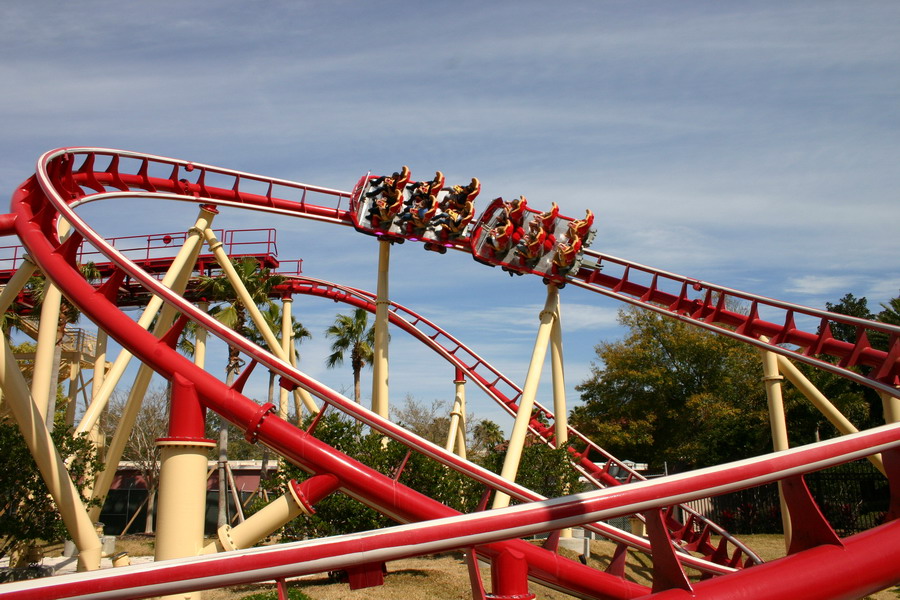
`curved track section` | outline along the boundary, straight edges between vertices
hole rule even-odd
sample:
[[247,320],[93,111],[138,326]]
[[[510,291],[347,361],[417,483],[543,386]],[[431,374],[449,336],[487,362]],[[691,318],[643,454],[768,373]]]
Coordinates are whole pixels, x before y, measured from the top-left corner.
[[[39,266],[93,321],[157,372],[194,390],[202,403],[311,473],[329,474],[339,479],[339,489],[403,523],[446,518],[459,518],[464,532],[472,533],[472,544],[480,555],[494,558],[508,551],[524,557],[528,576],[583,598],[630,598],[647,595],[650,591],[519,541],[495,541],[477,537],[476,521],[501,532],[497,540],[524,534],[524,529],[499,527],[505,511],[458,516],[452,510],[352,460],[278,418],[221,381],[199,369],[167,345],[175,332],[158,340],[117,309],[107,296],[84,280],[74,266],[74,251],[83,239],[104,253],[127,274],[220,338],[325,401],[357,415],[360,420],[443,462],[455,462],[441,448],[425,442],[358,406],[228,330],[141,271],[110,247],[71,209],[81,202],[118,196],[150,197],[233,206],[304,217],[337,224],[350,223],[341,206],[345,193],[148,155],[87,148],[55,150],[41,157],[36,175],[18,188],[13,197],[14,217],[0,218],[0,230],[17,233]],[[629,266],[615,284],[596,267],[583,266],[572,282],[629,302],[660,306],[676,317],[716,326],[726,324],[750,343],[779,349],[778,344],[795,344],[802,351],[778,350],[816,364],[818,354],[840,357],[839,371],[860,365],[870,366],[874,374],[863,383],[897,394],[890,385],[898,376],[898,328],[888,328],[890,351],[874,350],[866,341],[865,331],[879,326],[862,322],[856,344],[839,343],[828,335],[828,323],[841,319],[824,313],[819,334],[807,334],[793,326],[795,314],[808,314],[788,305],[783,327],[759,319],[759,307],[771,305],[757,298],[751,313],[734,326],[732,315],[704,283],[690,284],[690,288],[709,291],[708,299],[690,299],[686,287],[680,295],[660,291],[657,271],[649,287],[632,283]],[[859,572],[837,555],[821,551],[823,545],[852,545],[827,535],[828,524],[812,519],[794,556],[795,563],[815,559],[832,578],[858,577],[853,591],[879,589],[900,577],[897,567]],[[666,495],[661,505],[648,499],[630,505],[630,492],[654,481],[602,492],[624,515],[686,500],[723,476],[724,466],[694,478],[673,478],[672,483],[682,491]],[[858,443],[854,457],[882,450],[894,493],[891,517],[896,517],[898,499],[897,428],[892,426],[846,438],[844,443]],[[677,597],[687,589],[663,556],[674,556],[668,537],[653,526],[650,534],[658,575],[652,591],[658,597]],[[773,574],[777,561],[767,570],[759,568],[713,578],[709,597],[727,597],[730,580],[744,588],[768,589],[781,583]],[[888,541],[897,547],[896,521],[854,538],[853,547],[865,557],[880,556],[879,545]],[[776,470],[780,455],[754,460],[761,472],[795,479],[800,473],[826,466],[829,460],[815,452],[795,454],[803,464],[787,475]],[[585,499],[547,501],[566,505],[568,525],[596,520]],[[762,474],[734,467],[735,487],[749,487],[767,479]],[[63,243],[56,236],[56,219],[61,216],[71,223],[76,233]],[[475,478],[516,494],[512,487],[475,471],[456,459]],[[792,508],[807,506],[811,499],[800,481]],[[545,530],[557,528],[561,521],[538,517]],[[311,203],[307,195],[329,200],[334,208]],[[97,157],[110,160],[104,171],[94,168]],[[283,187],[300,198],[284,199],[277,190]],[[816,446],[833,450],[841,441]],[[425,524],[422,529],[436,531],[439,524]],[[134,162],[134,168],[126,172],[123,161]],[[260,563],[260,579],[269,577]],[[164,167],[169,175],[155,174]],[[455,547],[470,545],[456,540]],[[837,592],[832,597],[851,597]]]
[[[492,399],[514,417],[518,410],[517,402],[523,390],[483,358],[442,328],[405,306],[391,301],[389,308],[389,318],[393,325],[408,333],[438,354],[473,381]],[[762,562],[753,551],[722,528],[687,506],[680,506],[688,516],[688,523],[680,523],[668,515],[667,522],[674,544],[684,544],[713,560],[725,564],[713,566],[685,554],[680,557],[699,570],[711,573],[727,572],[721,566],[733,568]],[[586,449],[582,453],[569,445],[569,451],[573,458],[573,463],[582,475],[599,487],[615,486],[645,479],[642,475],[614,457],[574,428],[568,426],[569,437],[583,443]],[[376,296],[369,292],[303,276],[291,276],[280,288],[294,293],[330,299],[336,302],[342,302],[374,313],[376,309]],[[530,432],[545,442],[556,447],[552,425],[555,415],[535,401],[535,415],[529,423]],[[593,523],[586,528],[613,541],[649,551],[650,547],[646,540],[603,523]],[[544,499],[523,488],[512,496],[520,500],[534,501]],[[624,482],[608,474],[613,466],[618,472],[626,474]],[[599,455],[604,461],[602,465],[593,462],[587,457],[590,452]],[[718,548],[709,542],[711,534],[723,537]],[[493,473],[485,472],[483,476],[492,477]]]

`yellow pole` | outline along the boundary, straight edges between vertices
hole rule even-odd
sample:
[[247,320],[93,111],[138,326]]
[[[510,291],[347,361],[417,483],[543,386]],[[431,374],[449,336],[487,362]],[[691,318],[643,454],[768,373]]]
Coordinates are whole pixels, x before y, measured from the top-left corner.
[[[208,333],[206,329],[202,327],[199,327],[196,332],[195,337],[193,363],[198,366],[204,369],[207,344],[207,339]],[[209,306],[209,302],[204,301],[198,304],[198,308],[204,312],[208,312]]]
[[378,274],[376,296],[376,308],[374,328],[375,335],[373,365],[372,410],[385,419],[389,418],[389,383],[388,315],[389,299],[389,276],[390,242],[383,240],[379,240],[379,253]]
[[101,553],[101,544],[93,523],[69,474],[62,458],[57,451],[41,413],[31,399],[27,384],[19,369],[18,364],[5,338],[0,345],[0,384],[6,393],[5,397],[28,447],[59,510],[62,519],[78,550],[78,570],[99,570]]
[[[0,314],[5,314],[36,269],[36,265],[26,253],[23,258],[22,262],[7,284],[0,292]],[[2,406],[2,394],[0,394],[0,406]],[[2,386],[0,386],[0,392],[2,392]]]
[[[184,243],[174,259],[162,281],[162,285],[170,288],[179,293],[174,286],[181,277],[186,282],[191,273],[202,246],[202,232],[211,222],[216,213],[213,207],[201,205],[200,213],[193,227],[189,229]],[[76,433],[90,431],[102,413],[126,369],[132,356],[127,350],[122,350],[112,365],[105,377],[99,391],[93,399],[76,429]],[[138,321],[139,325],[145,329],[149,327],[163,304],[162,298],[153,295]]]
[[68,389],[66,411],[66,422],[67,430],[71,429],[74,425],[78,387],[78,380],[81,368],[81,360],[82,354],[79,347],[75,349],[73,360],[69,361]]
[[889,424],[900,421],[900,399],[895,395],[890,395],[883,392],[878,392],[882,399],[885,423]]
[[[781,451],[789,449],[789,445],[781,384],[783,378],[778,369],[777,355],[773,352],[761,350],[764,374],[763,379],[766,389],[773,446],[774,451]],[[785,547],[789,549],[792,532],[790,517],[781,487],[779,482],[779,491],[782,519],[784,530]]]
[[[55,396],[56,392],[52,383],[54,370],[58,370],[59,366],[55,362],[56,341],[61,311],[62,293],[51,281],[46,279],[44,296],[41,308],[31,387],[31,396],[40,413],[51,428],[53,423],[53,415],[47,415],[51,403],[51,396]],[[57,231],[60,239],[64,240],[69,233],[70,225],[64,220],[60,220],[57,226]]]
[[0,314],[4,313],[8,310],[19,293],[24,287],[37,268],[35,264],[28,255],[25,255],[22,262],[7,284],[0,293]]
[[[532,412],[554,320],[557,312],[558,300],[558,288],[552,284],[547,286],[547,297],[544,308],[540,315],[540,324],[518,409],[501,473],[501,477],[514,482],[517,474]],[[509,505],[510,497],[499,491],[495,496],[492,508],[503,508]]]
[[[48,280],[45,285],[44,299],[42,303],[37,339],[31,388],[31,393],[38,411],[47,422],[51,394],[55,394],[56,390],[51,390],[51,381],[54,368],[54,360],[62,297],[60,290]],[[48,422],[52,423],[52,416]]]
[[[241,280],[223,247],[222,243],[217,239],[214,232],[210,229],[206,229],[204,233],[208,246],[215,256],[217,261],[231,284],[241,302],[244,306],[270,350],[280,361],[290,365],[287,354],[283,349],[250,294]],[[319,412],[307,390],[300,390],[301,396],[308,399],[308,407],[313,412]]]
[[[288,358],[291,365],[295,367],[295,356],[293,350],[294,343],[292,321],[292,308],[293,300],[291,294],[285,294],[282,298],[282,314],[281,331],[282,347],[283,351]],[[279,389],[279,416],[283,419],[287,419],[288,411],[288,397],[291,393],[283,387]],[[301,417],[298,413],[298,419]]]
[[455,397],[453,406],[451,412],[450,424],[445,449],[449,452],[454,452],[462,458],[466,458],[465,429],[465,414],[466,410],[465,397],[465,380],[458,369],[456,379],[454,380],[455,390]]
[[289,485],[290,492],[283,495],[276,499],[235,527],[225,525],[219,528],[216,542],[211,543],[204,547],[202,554],[208,554],[223,551],[231,551],[250,547],[261,541],[292,520],[303,514],[309,514]]
[[[550,342],[552,383],[554,404],[554,426],[555,448],[562,448],[566,446],[568,440],[567,407],[564,370],[563,347],[561,320],[561,305],[557,303],[555,318],[552,325]],[[566,528],[561,530],[561,538],[572,538],[572,528]]]
[[[207,456],[209,449],[215,447],[215,442],[204,438],[205,411],[201,406],[192,383],[177,374],[172,381],[168,437],[156,441],[161,450],[158,496],[158,516],[156,532],[155,557],[157,561],[198,555],[202,551],[206,508],[206,484]],[[198,592],[163,597],[172,600],[198,600],[202,595]]]
[[557,311],[551,331],[551,360],[554,406],[554,428],[555,444],[557,448],[564,447],[568,440],[567,407],[565,384],[562,334],[559,309]]

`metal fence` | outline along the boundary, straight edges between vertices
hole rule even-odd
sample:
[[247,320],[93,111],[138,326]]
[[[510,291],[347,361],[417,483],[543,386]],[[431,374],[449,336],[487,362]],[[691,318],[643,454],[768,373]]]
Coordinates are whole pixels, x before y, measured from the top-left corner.
[[[867,461],[864,460],[805,475],[805,480],[812,495],[825,517],[838,534],[845,536],[865,530],[881,524],[889,505],[889,489],[887,479]],[[730,532],[738,534],[782,533],[778,491],[775,483],[763,486],[689,503],[690,507],[707,516]]]

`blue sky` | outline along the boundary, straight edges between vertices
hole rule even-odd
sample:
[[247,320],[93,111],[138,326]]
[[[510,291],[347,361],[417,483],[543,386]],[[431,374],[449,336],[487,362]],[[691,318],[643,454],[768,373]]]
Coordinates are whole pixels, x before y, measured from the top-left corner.
[[[536,208],[558,201],[564,214],[579,216],[589,207],[597,216],[594,249],[714,283],[817,308],[850,292],[868,298],[873,309],[900,292],[897,230],[900,151],[900,7],[896,2],[492,2],[252,2],[56,3],[6,3],[0,21],[0,116],[0,187],[9,193],[30,174],[40,153],[60,146],[104,146],[164,155],[339,189],[349,189],[362,173],[392,171],[404,163],[424,179],[440,168],[452,183],[480,177],[484,199],[525,195]],[[509,277],[461,256],[439,256],[407,243],[392,252],[391,297],[441,324],[522,384],[545,292],[539,279]],[[369,289],[375,288],[376,244],[349,229],[223,213],[217,227],[277,227],[280,258],[303,258],[306,274]],[[614,302],[570,287],[562,292],[569,388],[588,375],[594,343],[617,336]],[[422,401],[452,396],[451,372],[396,335],[392,345],[391,394],[395,401],[410,393]],[[194,211],[131,204],[118,216],[111,207],[84,209],[108,236],[182,230],[190,226]],[[302,349],[306,369],[337,389],[349,389],[350,374],[322,367],[327,342],[322,335],[337,307],[298,299],[297,315],[317,336]],[[497,415],[473,393],[470,406],[481,416]]]

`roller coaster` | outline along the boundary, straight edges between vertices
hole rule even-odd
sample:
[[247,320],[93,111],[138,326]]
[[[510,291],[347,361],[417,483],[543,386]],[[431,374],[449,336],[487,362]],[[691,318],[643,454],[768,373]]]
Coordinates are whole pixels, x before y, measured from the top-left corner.
[[[0,233],[17,237],[27,252],[0,295],[5,313],[36,269],[124,351],[105,375],[75,431],[91,432],[132,355],[141,364],[124,419],[107,450],[107,467],[94,484],[94,497],[105,496],[147,381],[155,372],[172,382],[169,434],[158,442],[163,447],[155,563],[99,570],[101,550],[93,524],[95,515],[82,502],[45,425],[49,384],[27,384],[6,341],[0,379],[4,399],[23,433],[78,551],[80,573],[0,586],[3,598],[144,598],[275,579],[282,594],[289,577],[344,569],[352,589],[382,584],[384,561],[451,550],[465,550],[474,598],[531,598],[530,580],[581,598],[835,599],[860,597],[900,582],[900,328],[787,303],[685,277],[591,250],[593,214],[577,220],[563,215],[555,204],[540,212],[524,199],[493,199],[479,216],[473,207],[481,182],[446,187],[442,172],[429,181],[415,182],[406,168],[388,176],[363,175],[350,193],[165,157],[101,148],[60,148],[40,156],[34,173],[13,192],[10,214],[0,215]],[[553,410],[536,402],[539,373],[549,347],[555,371],[561,372],[559,293],[570,285],[758,347],[770,406],[777,406],[784,377],[800,389],[845,436],[792,449],[773,414],[774,454],[648,481],[566,423],[564,402],[554,394]],[[236,282],[232,258],[210,223],[223,206],[353,228],[377,239],[380,254],[376,293],[298,275],[286,278],[279,293],[322,297],[374,312],[376,332],[372,411],[298,370],[293,350],[270,335],[264,349],[214,320],[187,290],[204,242],[213,254],[217,269]],[[521,388],[437,324],[387,298],[390,247],[406,242],[423,244],[427,251],[469,253],[476,262],[544,282],[548,291],[528,375]],[[471,380],[514,419],[504,472],[496,474],[468,461],[458,418],[445,448],[427,441],[387,419],[388,324],[414,338],[454,367],[458,381]],[[463,515],[317,440],[316,421],[305,430],[289,422],[281,407],[248,399],[242,389],[255,365],[279,375],[281,388],[312,413],[337,409],[378,432],[479,482],[487,490],[481,510]],[[221,528],[216,545],[202,546],[207,452],[215,444],[204,436],[207,409],[238,427],[249,441],[266,445],[311,476],[238,526]],[[178,255],[157,266],[128,256],[88,224],[77,208],[89,203],[148,199],[195,205],[197,220],[180,238]],[[823,515],[804,482],[805,474],[868,456],[888,478],[892,500],[883,525],[841,539]],[[690,501],[779,481],[791,540],[788,557],[765,563],[735,537],[687,505]],[[313,512],[319,499],[341,492],[398,521],[397,526],[363,533],[253,548],[254,544],[291,519]],[[597,489],[549,500],[515,483],[522,442],[527,435],[568,451],[573,467]],[[859,432],[799,373],[794,361],[825,370],[876,390],[883,400],[886,425]],[[250,362],[234,381],[223,381],[175,348],[188,322],[238,350]],[[604,572],[556,553],[560,532],[577,525],[615,542],[618,549]],[[652,556],[651,588],[624,579],[624,557],[632,548]],[[77,268],[84,247],[102,255],[103,276],[97,284]],[[39,334],[34,379],[41,377],[56,340]],[[644,522],[645,536],[607,525],[609,518],[632,515]],[[123,289],[145,310],[137,320],[123,312]],[[852,343],[832,336],[835,325],[850,326],[857,333]],[[479,571],[484,562],[490,563],[492,590],[486,592]],[[541,532],[550,535],[543,548],[520,539]],[[888,340],[887,351],[871,345],[874,333]],[[745,313],[733,310],[734,299],[750,307]],[[688,566],[703,574],[699,579],[686,576]]]

